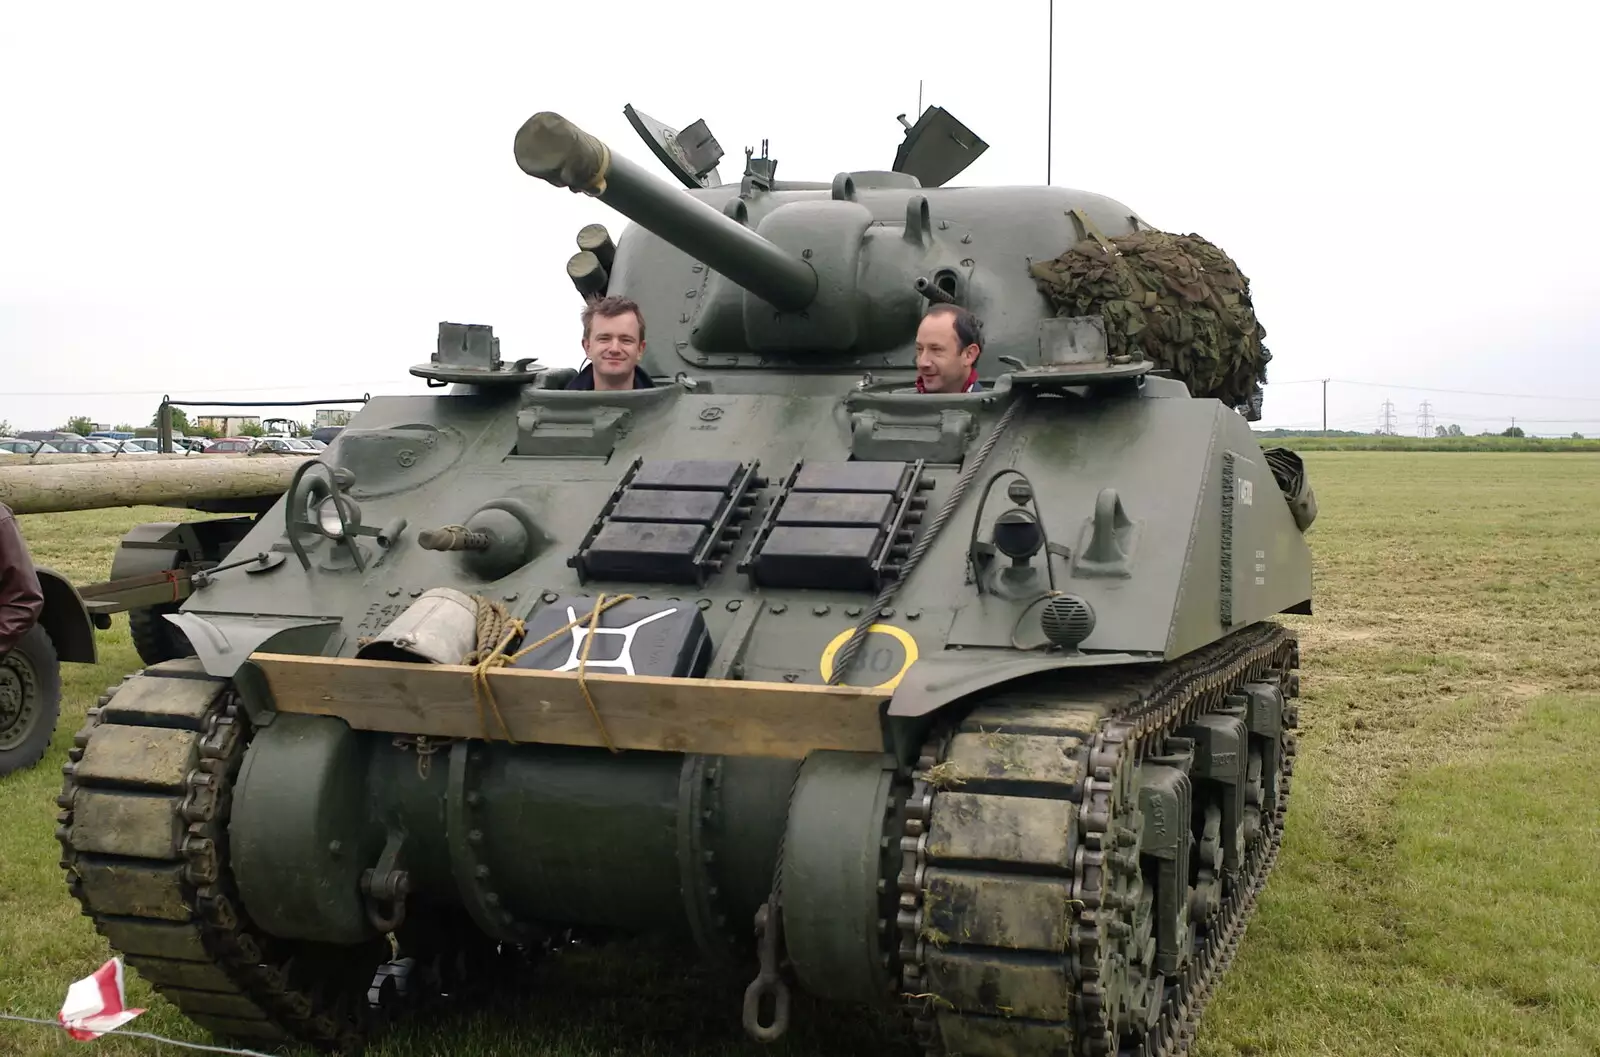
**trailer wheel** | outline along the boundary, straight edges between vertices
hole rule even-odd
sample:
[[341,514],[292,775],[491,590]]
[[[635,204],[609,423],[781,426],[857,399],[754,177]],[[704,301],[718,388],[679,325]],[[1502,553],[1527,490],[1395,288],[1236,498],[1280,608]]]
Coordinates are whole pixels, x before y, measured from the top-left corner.
[[195,655],[194,650],[182,631],[165,618],[165,614],[179,612],[180,606],[174,603],[163,603],[159,605],[128,610],[130,635],[136,650],[144,665],[151,666],[167,661]]
[[35,625],[16,644],[10,652],[0,658],[0,777],[38,763],[51,741],[59,715],[61,692],[59,660],[53,641],[42,626]]

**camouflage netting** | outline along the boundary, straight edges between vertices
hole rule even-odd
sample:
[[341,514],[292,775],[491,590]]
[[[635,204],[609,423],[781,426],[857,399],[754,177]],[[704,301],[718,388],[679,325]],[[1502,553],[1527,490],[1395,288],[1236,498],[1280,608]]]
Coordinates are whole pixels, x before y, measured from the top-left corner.
[[1059,316],[1100,315],[1113,356],[1136,351],[1183,382],[1195,397],[1214,398],[1257,419],[1270,354],[1264,344],[1265,330],[1255,318],[1247,279],[1220,248],[1198,236],[1146,230],[1104,240],[1121,255],[1106,253],[1098,236],[1084,239],[1057,259],[1033,264],[1029,270]]

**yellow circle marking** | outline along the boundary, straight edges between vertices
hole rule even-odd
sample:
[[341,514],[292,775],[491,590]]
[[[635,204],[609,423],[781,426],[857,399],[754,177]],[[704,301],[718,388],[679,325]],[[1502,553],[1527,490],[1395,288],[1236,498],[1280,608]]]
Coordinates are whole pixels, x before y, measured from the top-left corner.
[[[869,688],[876,690],[893,690],[919,656],[917,644],[913,637],[901,627],[876,622],[868,628],[868,635],[876,633],[889,635],[900,643],[905,654],[905,659],[899,671],[887,681]],[[820,670],[824,682],[830,682],[833,677],[833,662],[836,654],[852,636],[855,629],[851,628],[840,633],[827,644],[820,658]]]

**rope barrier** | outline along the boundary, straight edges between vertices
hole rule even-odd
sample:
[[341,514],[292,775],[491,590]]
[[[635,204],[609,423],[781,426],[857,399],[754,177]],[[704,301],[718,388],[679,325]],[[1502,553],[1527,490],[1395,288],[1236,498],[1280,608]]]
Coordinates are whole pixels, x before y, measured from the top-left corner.
[[474,700],[484,741],[496,740],[489,727],[486,709],[492,712],[509,744],[517,744],[498,706],[488,675],[492,669],[508,666],[587,622],[577,670],[578,685],[604,744],[613,753],[619,752],[598,710],[586,682],[586,669],[590,647],[596,632],[600,615],[611,607],[634,598],[631,594],[606,595],[602,593],[597,598],[595,607],[582,617],[575,618],[543,638],[508,655],[506,650],[527,631],[524,621],[511,615],[503,605],[491,599],[475,596],[477,607],[477,647],[462,663],[473,665],[472,682]]
[[[116,1028],[97,1032],[101,1036],[118,1036],[143,1039],[166,1045],[179,1047],[197,1051],[235,1055],[239,1057],[277,1057],[260,1051],[232,1048],[202,1044],[173,1039],[149,1033]],[[0,1013],[0,1020],[4,1020],[44,1026],[60,1030],[64,1028],[60,1020],[52,1020],[5,1013]]]

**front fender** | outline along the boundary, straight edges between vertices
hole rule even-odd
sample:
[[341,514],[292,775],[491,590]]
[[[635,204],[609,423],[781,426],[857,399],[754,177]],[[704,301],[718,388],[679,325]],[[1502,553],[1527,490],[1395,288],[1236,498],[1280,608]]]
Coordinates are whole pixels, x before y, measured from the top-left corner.
[[90,616],[77,590],[64,576],[47,567],[35,567],[45,602],[38,622],[50,636],[61,661],[76,663],[95,664],[98,659],[97,645]]
[[[177,522],[154,522],[137,525],[123,536],[113,557],[109,578],[113,581],[177,568],[183,551],[176,532],[182,526]],[[171,543],[171,548],[153,546],[160,543]]]

